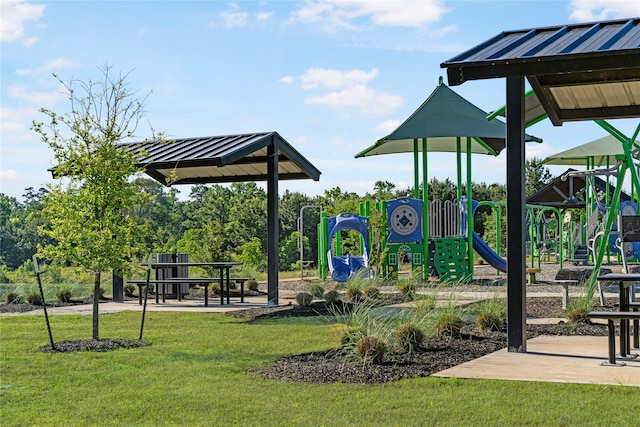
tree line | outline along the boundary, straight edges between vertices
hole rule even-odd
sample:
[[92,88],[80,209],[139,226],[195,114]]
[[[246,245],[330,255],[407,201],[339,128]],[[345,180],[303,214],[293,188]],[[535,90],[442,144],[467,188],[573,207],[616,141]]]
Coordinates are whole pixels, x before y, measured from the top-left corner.
[[[266,270],[267,216],[267,192],[255,183],[235,183],[228,185],[193,185],[187,199],[180,200],[176,188],[168,188],[149,178],[137,178],[134,182],[137,191],[146,195],[146,202],[132,206],[132,213],[144,242],[135,256],[145,260],[149,252],[160,253],[186,252],[195,260],[238,260],[259,270]],[[344,212],[358,213],[359,204],[367,201],[386,200],[413,195],[413,188],[397,189],[394,183],[378,180],[371,192],[361,195],[337,187],[327,190],[321,195],[311,197],[303,193],[287,191],[279,197],[280,252],[279,257],[281,270],[299,269],[299,219],[303,206],[320,206],[329,217]],[[38,231],[46,226],[47,188],[26,188],[21,202],[0,192],[0,267],[13,270],[30,260],[38,247],[53,243],[52,238]],[[302,210],[303,217],[304,259],[312,261],[318,260],[317,227],[320,211],[317,207]],[[472,183],[472,193],[475,200],[506,201],[506,185],[500,184]],[[548,171],[536,165],[535,161],[527,161],[527,195],[533,194],[553,178]],[[442,181],[434,177],[428,184],[429,199],[455,200],[457,196],[456,184],[447,178]],[[482,236],[492,228],[491,211],[482,209],[475,215],[474,228]]]

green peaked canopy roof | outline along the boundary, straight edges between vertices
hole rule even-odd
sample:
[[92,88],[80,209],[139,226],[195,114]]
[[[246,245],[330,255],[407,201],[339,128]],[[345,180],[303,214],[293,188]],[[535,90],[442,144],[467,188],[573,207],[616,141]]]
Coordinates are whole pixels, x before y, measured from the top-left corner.
[[[472,138],[471,153],[497,155],[506,147],[506,126],[504,122],[497,120],[488,121],[486,113],[456,93],[440,81],[438,86],[418,109],[394,131],[385,137],[379,140],[372,146],[355,155],[355,158],[376,155],[409,152],[414,152],[414,139],[427,138],[427,150],[431,152],[456,152],[456,138]],[[541,142],[541,140],[527,135],[526,140]],[[463,140],[461,147],[462,152],[466,152],[466,144]]]
[[[579,165],[586,166],[589,159],[589,165],[594,166],[613,166],[618,159],[622,159],[624,155],[623,147],[621,142],[612,136],[607,136],[545,158],[540,164],[555,165]],[[635,146],[639,146],[637,140]]]

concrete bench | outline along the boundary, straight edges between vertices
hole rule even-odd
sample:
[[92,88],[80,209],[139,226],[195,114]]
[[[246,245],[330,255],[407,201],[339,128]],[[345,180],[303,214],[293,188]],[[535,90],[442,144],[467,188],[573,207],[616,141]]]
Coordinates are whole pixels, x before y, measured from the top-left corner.
[[[607,320],[608,332],[608,361],[601,364],[604,366],[624,366],[626,363],[616,361],[615,340],[615,322],[616,320],[620,322],[631,320],[640,320],[640,312],[636,311],[627,311],[623,312],[617,311],[610,312],[602,311],[592,311],[586,314],[588,319],[602,319]],[[634,354],[627,354],[626,349],[628,341],[628,336],[624,338],[622,332],[620,337],[621,357],[634,358],[638,356]],[[638,332],[636,328],[634,335]]]

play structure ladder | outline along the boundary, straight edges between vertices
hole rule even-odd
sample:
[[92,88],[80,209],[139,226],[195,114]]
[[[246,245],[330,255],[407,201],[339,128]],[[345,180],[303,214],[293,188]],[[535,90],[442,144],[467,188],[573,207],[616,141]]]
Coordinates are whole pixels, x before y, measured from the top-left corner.
[[467,251],[465,238],[439,238],[433,239],[435,250],[433,257],[433,265],[437,272],[441,282],[467,282],[471,277],[466,260],[466,255]]

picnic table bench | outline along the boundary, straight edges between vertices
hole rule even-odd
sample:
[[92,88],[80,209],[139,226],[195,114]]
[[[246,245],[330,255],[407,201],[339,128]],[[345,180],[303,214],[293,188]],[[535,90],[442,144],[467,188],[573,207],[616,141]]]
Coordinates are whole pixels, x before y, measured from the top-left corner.
[[[221,278],[217,277],[218,278],[177,278],[157,279],[149,280],[148,282],[145,280],[130,280],[126,283],[134,284],[138,286],[139,290],[138,294],[139,304],[142,305],[142,297],[143,287],[147,285],[155,285],[156,291],[155,293],[156,303],[159,303],[159,298],[158,285],[173,284],[186,284],[199,285],[205,288],[204,296],[205,306],[208,306],[208,288],[211,283],[221,283]],[[227,283],[226,292],[227,304],[230,304],[230,290],[228,284],[232,281],[241,285],[240,303],[244,303],[244,282],[255,279],[251,278],[235,278],[231,277],[226,280],[222,280],[220,292],[221,298],[221,304],[224,304],[225,290],[225,282]],[[162,303],[166,302],[164,292],[162,292]],[[178,292],[178,300],[181,300],[180,292]]]
[[608,330],[608,348],[609,354],[608,361],[601,364],[611,366],[624,366],[625,362],[616,362],[615,343],[615,325],[614,321],[619,321],[620,351],[619,357],[629,359],[635,358],[639,355],[630,353],[630,341],[629,337],[630,329],[630,321],[633,320],[634,324],[634,344],[637,349],[639,342],[639,338],[638,323],[640,323],[640,302],[631,301],[630,296],[630,288],[634,282],[640,282],[640,274],[634,273],[626,273],[618,274],[611,273],[598,275],[598,281],[609,281],[618,282],[619,288],[619,311],[610,312],[602,311],[592,311],[587,314],[587,318],[594,319],[603,319],[607,320]]

